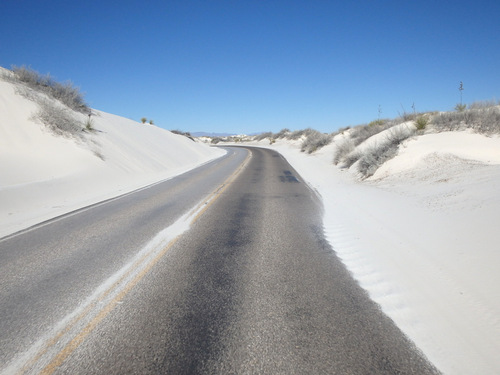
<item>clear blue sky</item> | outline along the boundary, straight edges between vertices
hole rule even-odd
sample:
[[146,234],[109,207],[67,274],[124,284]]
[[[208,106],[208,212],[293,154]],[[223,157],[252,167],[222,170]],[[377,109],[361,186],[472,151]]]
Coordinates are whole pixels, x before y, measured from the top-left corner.
[[403,107],[409,112],[414,104],[417,110],[451,110],[460,99],[458,87],[461,80],[464,84],[464,102],[500,98],[500,1],[381,0],[331,1],[257,0],[147,1],[0,0],[0,65],[9,69],[12,65],[27,65],[42,73],[49,73],[60,81],[70,80],[86,94],[86,100],[94,108],[137,120],[145,116],[161,127],[180,130],[246,133],[311,127],[326,132],[376,119],[381,108],[381,117],[396,117]]

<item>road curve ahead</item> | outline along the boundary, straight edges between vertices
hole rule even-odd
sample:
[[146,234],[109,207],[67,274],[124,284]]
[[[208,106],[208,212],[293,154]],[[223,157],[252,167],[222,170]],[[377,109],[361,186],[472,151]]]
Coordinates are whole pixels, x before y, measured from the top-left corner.
[[[95,205],[46,222],[24,231],[0,239],[0,373],[16,373],[19,368],[39,368],[65,340],[69,336],[96,313],[106,300],[104,296],[118,293],[123,283],[140,271],[155,254],[154,250],[171,236],[171,230],[189,209],[202,202],[237,170],[250,153],[242,149],[232,149],[223,157],[176,177],[140,190]],[[115,285],[116,280],[122,280],[120,285]]]
[[[436,370],[355,282],[323,237],[321,217],[321,203],[316,195],[280,155],[270,150],[251,148],[251,158],[243,169],[220,188],[195,215],[189,230],[171,241],[113,297],[104,296],[96,308],[97,312],[84,324],[74,323],[68,330],[74,331],[70,338],[53,345],[51,356],[42,353],[32,361],[35,365],[26,368],[44,373],[69,374],[83,373],[102,374],[436,374]],[[234,153],[241,155],[245,149],[236,149]]]

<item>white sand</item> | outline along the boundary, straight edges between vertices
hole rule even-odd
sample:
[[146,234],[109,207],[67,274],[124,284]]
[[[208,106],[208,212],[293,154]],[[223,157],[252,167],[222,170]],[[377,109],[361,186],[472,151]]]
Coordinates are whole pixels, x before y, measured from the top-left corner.
[[[500,139],[465,133],[442,133],[422,136],[405,143],[398,156],[382,166],[370,180],[359,183],[350,171],[342,171],[332,165],[334,145],[329,145],[311,156],[300,153],[298,144],[279,142],[270,147],[279,150],[297,170],[323,198],[325,206],[325,232],[335,251],[370,295],[441,371],[447,374],[500,374],[500,322],[498,316],[500,312],[500,250]],[[101,112],[94,119],[98,133],[91,135],[86,142],[56,137],[29,119],[37,105],[14,93],[13,85],[0,81],[0,237],[49,218],[172,176],[219,156],[222,152],[158,128]],[[95,155],[101,153],[103,160]]]
[[[38,105],[17,94],[13,85],[0,79],[0,237],[4,236],[46,220],[71,211],[177,175],[224,154],[223,150],[213,148],[148,124],[143,124],[99,111],[92,118],[97,132],[87,135],[83,141],[54,135],[42,125],[31,119]],[[87,116],[75,114],[76,119],[84,122]]]

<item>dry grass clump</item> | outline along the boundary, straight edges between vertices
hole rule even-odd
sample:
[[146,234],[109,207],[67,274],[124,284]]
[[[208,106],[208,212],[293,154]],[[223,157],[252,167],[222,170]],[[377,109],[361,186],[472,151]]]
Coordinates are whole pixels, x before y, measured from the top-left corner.
[[310,131],[302,143],[301,148],[301,152],[306,152],[310,154],[327,145],[331,143],[332,139],[333,138],[331,134],[327,134],[319,132],[314,130],[315,131]]
[[71,109],[82,113],[89,114],[90,112],[90,108],[86,103],[83,95],[78,88],[74,86],[71,82],[60,83],[54,80],[49,74],[43,75],[32,69],[25,66],[18,67],[13,65],[12,70],[12,74],[4,76],[10,80],[19,83],[21,83],[38,92],[45,94],[49,97],[57,100]]
[[[50,130],[57,135],[76,137],[82,137],[85,132],[94,132],[92,116],[93,114],[90,108],[85,102],[78,88],[74,87],[71,82],[61,83],[57,82],[49,75],[42,75],[35,71],[24,66],[20,67],[13,66],[12,71],[5,72],[2,76],[3,79],[14,84],[16,88],[17,93],[38,104],[39,110],[33,114],[33,119],[42,123]],[[89,117],[83,122],[77,118],[83,114]]]
[[485,102],[476,102],[471,104],[468,109],[452,112],[445,112],[433,116],[430,122],[432,124],[433,130],[438,132],[447,131],[456,131],[470,129],[477,133],[487,135],[500,134],[500,108],[492,101],[487,101]]
[[277,133],[274,133],[272,137],[274,139],[288,138],[288,137],[291,133],[291,131],[287,128],[285,128],[281,130]]
[[34,119],[39,121],[49,128],[53,132],[58,135],[67,136],[69,135],[74,136],[82,135],[82,132],[85,127],[90,128],[87,130],[92,130],[91,124],[84,125],[75,119],[70,109],[64,106],[58,105],[49,100],[42,98],[40,98],[37,102],[40,108],[33,116]]
[[265,132],[260,134],[259,134],[255,136],[254,140],[259,141],[263,140],[267,138],[272,139],[273,137],[273,133],[271,132]]
[[359,163],[357,165],[357,170],[363,178],[371,177],[382,164],[396,155],[400,144],[405,140],[411,137],[415,132],[415,128],[401,126],[390,130],[383,141],[367,147],[362,155],[359,159]]
[[377,120],[367,125],[359,125],[351,129],[350,136],[355,146],[359,145],[367,139],[395,125],[395,123],[391,121],[385,120]]
[[355,145],[351,138],[347,138],[345,139],[344,139],[338,143],[336,143],[337,146],[334,152],[334,154],[333,163],[336,165],[343,161],[346,156],[354,150],[356,146]]

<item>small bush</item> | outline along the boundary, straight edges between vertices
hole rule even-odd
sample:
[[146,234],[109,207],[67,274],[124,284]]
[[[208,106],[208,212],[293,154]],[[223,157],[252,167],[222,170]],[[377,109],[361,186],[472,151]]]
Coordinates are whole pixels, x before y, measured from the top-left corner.
[[450,112],[442,113],[433,117],[431,122],[435,131],[456,131],[470,129],[480,134],[484,134],[488,135],[495,134],[500,134],[500,109],[496,106],[486,107],[478,109],[472,109],[464,110],[461,112]]
[[147,118],[143,117],[141,119],[141,123],[144,124],[147,122]]
[[463,116],[461,113],[455,112],[443,112],[433,117],[431,123],[433,125],[434,129],[438,131],[438,132],[443,131],[450,131],[459,130],[465,127],[462,126]]
[[90,114],[84,124],[85,126],[85,130],[90,131],[88,132],[93,132],[95,131],[93,119],[92,120],[91,116]]
[[390,145],[386,143],[382,143],[381,145],[374,145],[366,149],[364,155],[361,157],[357,166],[357,169],[363,178],[367,178],[373,175],[380,166],[386,161],[390,159],[395,156],[397,152],[397,148],[390,147]]
[[417,118],[414,123],[417,130],[424,130],[428,124],[429,122],[429,121],[428,117],[422,115],[418,117]]
[[14,81],[21,82],[32,89],[45,94],[59,101],[71,109],[86,114],[90,113],[90,109],[86,103],[85,103],[83,95],[78,88],[73,86],[72,82],[60,83],[51,78],[49,74],[44,76],[33,70],[24,66],[18,67],[14,66],[12,67],[13,75],[11,77]]
[[300,138],[304,135],[305,131],[306,130],[298,130],[289,134],[287,138],[291,140],[296,140]]
[[75,136],[82,135],[83,126],[73,116],[70,110],[62,106],[59,106],[47,99],[41,99],[37,102],[40,106],[40,110],[34,114],[34,119],[39,121],[48,127],[50,130],[59,135],[68,136]]
[[[8,81],[14,83],[16,88],[16,93],[38,104],[39,108],[32,116],[32,119],[45,125],[49,130],[58,135],[74,137],[74,136],[83,137],[84,131],[91,132],[95,131],[91,117],[91,109],[84,103],[82,95],[77,88],[73,87],[71,83],[62,84],[55,81],[48,74],[43,76],[34,70],[24,67],[14,67],[10,74],[4,74],[3,78]],[[79,121],[75,111],[89,115],[87,121]]]
[[357,167],[359,172],[363,178],[371,177],[382,164],[396,155],[400,144],[414,134],[414,130],[406,127],[400,127],[396,129],[391,129],[386,137],[385,141],[367,148],[362,156],[359,160]]
[[277,139],[286,138],[290,134],[290,130],[286,128],[284,128],[277,133],[273,134],[273,138]]
[[345,127],[343,127],[338,129],[337,134],[342,134],[346,131],[352,128],[349,126]]
[[400,123],[407,122],[415,120],[418,115],[415,110],[415,108],[413,105],[414,111],[415,112],[411,113],[406,112],[406,111],[402,105],[402,113],[398,112],[400,119],[399,121]]
[[468,105],[468,108],[471,109],[488,109],[496,106],[500,104],[500,102],[495,100],[485,100],[481,101],[476,101]]
[[388,120],[378,119],[376,120],[374,120],[369,123],[368,126],[380,126],[384,125],[387,121]]
[[405,126],[400,126],[389,130],[387,135],[386,138],[387,143],[394,146],[399,146],[400,143],[405,140],[414,135],[415,131],[413,128]]
[[255,140],[258,141],[259,141],[263,140],[267,138],[271,139],[273,137],[273,133],[271,132],[265,132],[255,136]]
[[45,82],[49,79],[49,74],[43,77],[37,72],[23,65],[23,66],[19,67],[15,66],[12,66],[12,71],[15,77],[20,81],[25,83],[29,86],[39,86],[39,85],[43,86]]
[[333,163],[336,165],[340,163],[344,158],[344,157],[350,153],[355,149],[355,145],[353,141],[351,139],[347,138],[342,141],[343,142],[338,143],[334,153]]
[[214,137],[213,139],[212,137],[211,143],[213,144],[217,144],[223,141],[224,140],[220,137]]
[[332,135],[328,134],[321,133],[317,131],[310,131],[306,138],[302,143],[301,148],[302,153],[305,151],[310,154],[327,145],[332,142]]
[[66,105],[70,108],[76,111],[84,113],[88,113],[90,109],[89,108],[84,101],[83,97],[78,88],[74,87],[71,82],[67,82],[62,84],[55,82],[52,86],[52,96]]
[[[192,140],[193,141],[195,141],[190,132],[186,132],[179,130],[170,130],[171,133],[184,136]],[[214,142],[215,137],[214,139],[213,137],[212,142],[213,144],[217,143],[223,139],[218,138],[220,139],[216,142]]]
[[342,167],[347,168],[349,168],[360,159],[363,155],[363,153],[359,150],[356,150],[356,149],[346,155],[342,160]]
[[455,106],[455,110],[459,112],[464,112],[466,109],[466,105],[464,104],[458,104]]
[[395,124],[391,122],[384,122],[383,124],[373,125],[360,125],[352,129],[350,136],[355,146],[359,145],[367,139],[389,128]]
[[470,115],[474,115],[467,118],[468,123],[468,127],[469,127],[478,133],[490,135],[495,134],[500,134],[500,109],[497,107],[491,107],[480,110],[471,110],[467,111]]
[[287,139],[293,140],[297,140],[304,136],[306,137],[310,135],[311,133],[318,132],[315,130],[310,128],[306,128],[308,129],[298,130],[293,132],[288,135]]

